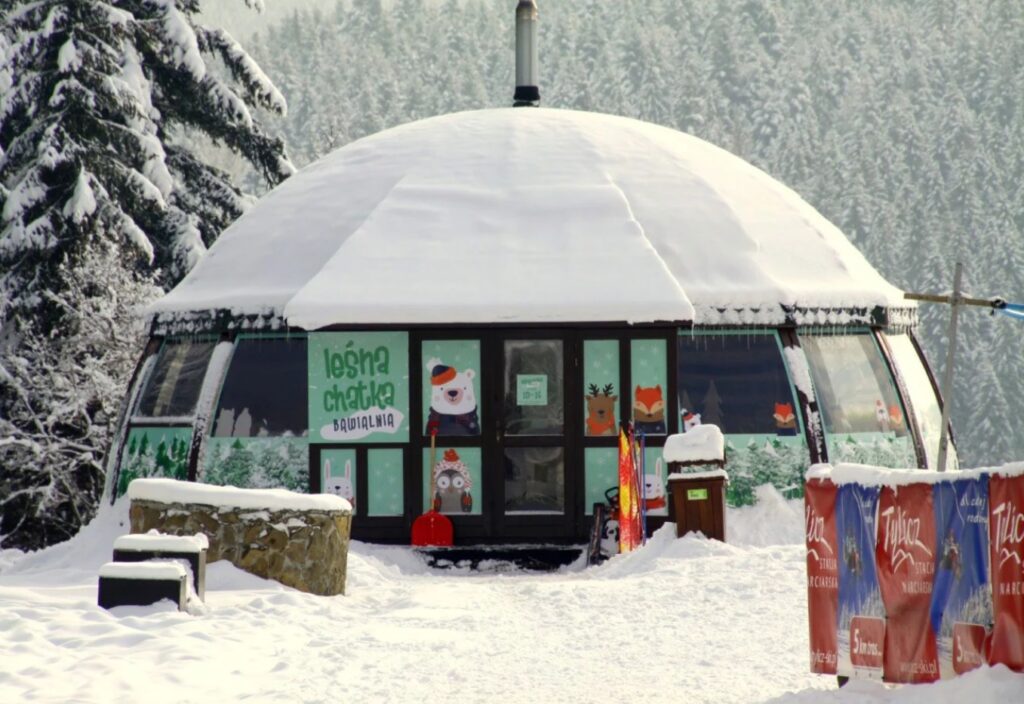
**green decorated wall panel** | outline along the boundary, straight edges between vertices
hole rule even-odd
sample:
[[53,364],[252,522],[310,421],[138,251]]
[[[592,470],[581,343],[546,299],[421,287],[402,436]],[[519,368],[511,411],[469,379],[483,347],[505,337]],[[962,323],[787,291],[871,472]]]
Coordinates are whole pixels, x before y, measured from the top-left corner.
[[310,436],[314,442],[355,442],[360,443],[407,442],[409,438],[409,393],[408,334],[404,332],[328,332],[309,334],[308,339],[309,416]]
[[384,448],[374,448],[367,451],[367,485],[368,503],[366,515],[371,516],[401,516],[404,512],[404,490],[403,453],[402,449]]
[[607,503],[605,491],[618,485],[618,452],[616,448],[601,448],[589,447],[584,449],[585,491],[584,506],[586,515],[592,515],[594,503]]
[[608,436],[616,436],[618,429],[618,417],[619,399],[621,395],[619,340],[585,340],[583,344],[584,424],[584,434],[591,437]]
[[133,479],[149,477],[164,477],[182,480],[188,479],[188,460],[193,429],[177,427],[141,428],[136,427],[130,430],[123,450],[116,494],[121,495],[127,490],[128,485]]
[[422,344],[422,362],[424,374],[422,385],[422,416],[424,420],[424,433],[429,435],[431,428],[436,428],[439,437],[463,436],[480,436],[482,416],[478,401],[481,397],[480,376],[480,341],[475,339],[459,340],[425,340]]
[[664,435],[668,426],[666,416],[668,407],[666,403],[667,381],[667,342],[661,339],[640,339],[631,341],[632,410],[633,422],[637,432],[649,435]]

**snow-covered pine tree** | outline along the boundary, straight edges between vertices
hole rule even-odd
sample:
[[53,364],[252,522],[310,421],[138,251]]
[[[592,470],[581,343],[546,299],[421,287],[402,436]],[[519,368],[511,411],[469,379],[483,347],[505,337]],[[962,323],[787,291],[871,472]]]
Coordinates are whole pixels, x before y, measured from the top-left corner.
[[280,140],[267,134],[253,114],[255,107],[283,114],[286,101],[240,45],[225,32],[198,24],[199,0],[31,0],[0,5],[0,541],[4,546],[37,547],[69,536],[92,514],[102,479],[102,457],[141,332],[132,322],[132,308],[156,296],[159,286],[172,285],[188,271],[218,234],[247,207],[249,198],[187,147],[189,134],[202,134],[240,154],[273,186],[293,172]]

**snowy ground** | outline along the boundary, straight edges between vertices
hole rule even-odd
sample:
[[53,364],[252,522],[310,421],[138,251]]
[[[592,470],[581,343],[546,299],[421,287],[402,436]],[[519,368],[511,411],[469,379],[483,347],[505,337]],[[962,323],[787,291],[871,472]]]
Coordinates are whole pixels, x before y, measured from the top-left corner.
[[808,674],[801,505],[766,491],[759,506],[729,512],[729,544],[659,533],[644,549],[589,570],[574,566],[558,573],[431,571],[410,550],[354,544],[349,559],[348,596],[329,598],[311,596],[245,574],[222,562],[209,566],[206,614],[186,615],[158,607],[103,610],[96,605],[96,569],[108,559],[113,538],[126,531],[123,504],[105,513],[72,541],[37,554],[0,550],[0,702],[44,701],[61,702],[284,701],[288,702],[465,701],[906,702],[969,701],[973,703],[1024,701],[1024,677],[999,667],[935,685],[895,688],[858,682],[836,691],[834,679]]

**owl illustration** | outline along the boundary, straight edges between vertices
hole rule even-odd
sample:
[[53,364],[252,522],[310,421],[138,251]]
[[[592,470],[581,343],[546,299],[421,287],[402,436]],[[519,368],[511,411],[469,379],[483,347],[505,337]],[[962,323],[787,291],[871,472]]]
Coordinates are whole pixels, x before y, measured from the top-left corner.
[[454,449],[447,449],[442,460],[438,462],[433,471],[434,483],[433,509],[442,513],[468,513],[472,512],[471,482],[468,468]]

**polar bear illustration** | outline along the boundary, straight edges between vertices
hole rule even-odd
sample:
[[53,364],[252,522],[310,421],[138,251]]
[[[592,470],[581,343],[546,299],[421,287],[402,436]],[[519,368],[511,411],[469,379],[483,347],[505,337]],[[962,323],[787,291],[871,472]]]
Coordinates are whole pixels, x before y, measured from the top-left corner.
[[698,426],[701,425],[701,414],[691,412],[686,409],[682,409],[683,431],[685,433]]
[[427,422],[427,433],[435,429],[439,436],[475,436],[480,434],[480,428],[475,394],[473,383],[475,372],[471,368],[459,373],[454,367],[444,364],[440,359],[432,358],[426,365],[430,375],[432,389],[430,410]]

